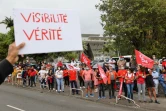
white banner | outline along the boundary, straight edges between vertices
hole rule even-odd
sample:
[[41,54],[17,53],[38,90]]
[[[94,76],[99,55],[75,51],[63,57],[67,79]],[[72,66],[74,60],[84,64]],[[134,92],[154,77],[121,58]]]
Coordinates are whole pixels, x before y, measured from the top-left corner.
[[55,52],[74,51],[78,51],[83,50],[82,45],[82,40],[81,35],[79,18],[77,12],[70,10],[66,10],[46,9],[21,9],[18,8],[13,10],[14,12],[14,21],[15,39],[16,45],[21,44],[19,43],[25,42],[26,43],[25,47],[21,50],[20,50],[19,54],[25,54],[44,53]]

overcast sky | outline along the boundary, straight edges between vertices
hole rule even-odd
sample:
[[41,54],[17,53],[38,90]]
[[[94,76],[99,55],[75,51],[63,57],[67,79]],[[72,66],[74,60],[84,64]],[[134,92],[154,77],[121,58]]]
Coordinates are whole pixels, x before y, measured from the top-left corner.
[[[82,34],[103,34],[103,32],[102,28],[100,24],[100,13],[95,7],[95,5],[99,3],[100,0],[0,0],[0,21],[1,21],[6,17],[4,16],[11,17],[9,16],[13,17],[12,13],[12,9],[15,8],[47,8],[64,9],[73,9],[78,11],[79,13],[81,26],[81,30]],[[0,32],[4,32],[3,33],[7,32],[5,26],[0,24]]]

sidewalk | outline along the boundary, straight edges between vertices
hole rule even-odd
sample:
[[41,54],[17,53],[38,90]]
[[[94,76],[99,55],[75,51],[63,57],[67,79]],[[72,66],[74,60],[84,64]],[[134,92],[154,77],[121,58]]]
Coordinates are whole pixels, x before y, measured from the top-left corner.
[[[135,107],[137,106],[132,103],[128,103],[128,100],[124,99],[119,100],[118,103],[119,104],[116,104],[116,100],[115,99],[111,99],[107,98],[109,97],[108,95],[108,91],[105,91],[106,99],[102,99],[98,100],[98,93],[94,93],[94,97],[90,97],[86,98],[85,95],[85,91],[84,94],[83,98],[80,92],[80,95],[70,95],[70,89],[69,87],[65,87],[65,92],[60,92],[60,96],[61,95],[66,96],[76,97],[77,98],[86,100],[96,102],[113,106],[122,107],[135,108],[132,110],[140,110],[138,111],[142,110],[147,111],[145,110],[150,111],[148,110],[155,111],[165,111],[166,109],[166,98],[163,97],[159,98],[158,97],[158,102],[159,100],[160,104],[152,103],[139,103],[137,100],[137,96],[136,92],[134,95],[134,99],[137,105],[138,104],[140,107],[141,108],[137,108]],[[38,90],[40,94],[41,90],[38,82],[36,87],[23,87],[26,89],[34,90]],[[55,91],[53,91],[49,92],[48,89],[44,89],[43,92],[44,93],[59,94]],[[19,86],[14,85],[14,87],[23,88],[22,86],[17,87]],[[7,84],[6,82],[6,85],[10,85],[12,86],[11,84]],[[149,101],[149,99],[147,96],[147,101]],[[84,89],[83,90],[84,92]],[[117,92],[116,93],[117,95]]]

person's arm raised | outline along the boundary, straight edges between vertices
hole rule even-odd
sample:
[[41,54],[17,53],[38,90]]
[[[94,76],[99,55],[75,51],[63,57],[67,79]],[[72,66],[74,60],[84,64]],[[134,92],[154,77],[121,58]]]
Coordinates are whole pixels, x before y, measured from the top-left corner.
[[12,65],[16,62],[18,61],[18,53],[20,49],[24,47],[25,43],[23,43],[18,46],[15,45],[15,43],[12,43],[9,47],[8,51],[8,55],[7,55],[6,59],[2,60],[0,63],[0,85],[3,81],[4,83],[5,78],[10,74],[13,72],[13,66]]

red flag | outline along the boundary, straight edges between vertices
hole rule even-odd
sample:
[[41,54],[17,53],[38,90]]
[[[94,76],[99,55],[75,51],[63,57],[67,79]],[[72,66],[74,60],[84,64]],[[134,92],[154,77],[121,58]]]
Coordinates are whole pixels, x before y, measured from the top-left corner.
[[107,84],[107,77],[104,71],[99,64],[98,66],[97,64],[101,77],[102,78],[104,83]]
[[80,61],[84,63],[91,69],[91,64],[90,66],[91,60],[83,53],[81,53]]
[[154,62],[153,60],[143,54],[137,50],[135,50],[135,52],[137,64],[139,64],[145,67],[149,68],[153,68]]
[[119,94],[118,92],[118,97],[119,99],[121,94],[122,95],[123,82],[124,81],[121,81],[120,83]]

